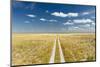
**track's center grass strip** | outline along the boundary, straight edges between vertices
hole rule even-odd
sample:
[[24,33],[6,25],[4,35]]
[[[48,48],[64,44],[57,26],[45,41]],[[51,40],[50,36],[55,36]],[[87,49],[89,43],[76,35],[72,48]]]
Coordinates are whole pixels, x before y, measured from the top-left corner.
[[59,53],[60,57],[60,62],[65,62],[64,56],[63,53],[60,42],[59,38],[58,36],[58,41],[59,51],[60,55]]
[[58,43],[58,39],[57,38],[56,44],[56,48],[55,59],[55,63],[60,63],[60,56]]

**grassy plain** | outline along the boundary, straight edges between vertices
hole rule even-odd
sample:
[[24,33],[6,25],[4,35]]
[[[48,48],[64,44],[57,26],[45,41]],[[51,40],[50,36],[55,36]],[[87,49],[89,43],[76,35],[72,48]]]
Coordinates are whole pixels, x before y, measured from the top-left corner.
[[[64,56],[66,62],[70,62],[85,61],[94,61],[95,59],[95,34],[91,33],[92,34],[88,33],[83,33],[85,34],[79,33],[63,34],[34,34],[22,33],[24,34],[13,33],[12,38],[12,65],[20,65],[35,64],[44,64],[49,63],[50,58],[52,50],[54,43],[54,41],[57,35],[59,37],[62,49]],[[59,63],[60,61],[60,55],[58,46],[58,42],[56,42],[57,47],[56,45],[55,59],[55,63]]]
[[41,35],[42,34],[16,34],[14,33],[12,37],[12,64],[15,65],[20,65],[35,64],[43,64],[48,63],[50,59],[51,53],[53,47],[55,35],[54,36],[45,34]]
[[60,39],[63,51],[65,60],[67,61],[65,62],[75,62],[80,61],[78,62],[83,61],[94,61],[95,59],[95,44],[96,46],[95,42],[96,38],[95,39],[95,34],[90,34],[86,33],[88,34],[73,34],[75,35],[71,34],[67,35],[66,34],[64,35],[60,35]]

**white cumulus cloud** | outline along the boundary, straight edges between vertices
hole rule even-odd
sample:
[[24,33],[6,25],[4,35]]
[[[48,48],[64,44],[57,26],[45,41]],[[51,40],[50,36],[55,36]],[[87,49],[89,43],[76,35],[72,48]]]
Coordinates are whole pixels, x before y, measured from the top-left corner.
[[55,12],[50,15],[52,15],[60,17],[67,17],[65,16],[67,15],[62,12]]
[[55,13],[51,13],[51,15],[61,17],[77,17],[78,15],[78,13],[66,13],[68,14],[61,12],[53,12]]
[[32,18],[37,16],[34,16],[36,15],[31,14],[27,15],[27,16]]
[[68,13],[67,16],[70,17],[77,17],[78,15],[78,13]]
[[76,23],[90,23],[95,22],[93,20],[89,19],[74,19],[73,22]]
[[46,19],[44,18],[40,18],[41,21],[46,21]]

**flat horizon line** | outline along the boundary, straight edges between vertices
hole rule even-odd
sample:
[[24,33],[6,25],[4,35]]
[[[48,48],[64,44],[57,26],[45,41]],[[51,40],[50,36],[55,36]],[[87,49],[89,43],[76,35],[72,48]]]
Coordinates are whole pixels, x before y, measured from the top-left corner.
[[22,34],[20,33],[25,34],[65,34],[78,33],[95,33],[96,35],[96,32],[70,32],[62,33],[64,32],[58,33],[40,33],[28,32],[11,32],[14,33],[18,33]]

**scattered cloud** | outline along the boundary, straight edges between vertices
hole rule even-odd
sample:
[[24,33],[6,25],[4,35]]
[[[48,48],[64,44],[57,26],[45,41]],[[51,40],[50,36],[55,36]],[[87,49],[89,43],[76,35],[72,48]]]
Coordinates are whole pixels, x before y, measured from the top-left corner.
[[72,20],[68,20],[68,22],[72,22]]
[[88,27],[92,26],[89,24],[84,25],[87,27]]
[[82,12],[82,15],[88,15],[94,13],[95,13],[94,9],[93,11],[88,11]]
[[40,18],[41,21],[46,21],[46,19],[44,18]]
[[71,25],[75,24],[70,22],[67,22],[63,23],[63,25]]
[[78,15],[78,13],[68,13],[67,16],[70,17],[77,17]]
[[78,26],[81,28],[87,29],[92,27],[91,24],[82,24]]
[[73,28],[78,29],[80,27],[75,27]]
[[57,20],[48,20],[51,22],[57,22]]
[[72,31],[77,32],[78,32],[82,30],[82,28],[75,26],[73,26],[67,29],[71,32],[74,32]]
[[62,12],[55,12],[50,15],[52,15],[60,17],[67,17],[65,16],[67,15]]
[[31,14],[27,15],[27,16],[32,18],[37,16],[34,16],[36,15]]
[[30,21],[26,21],[23,23],[28,23],[26,24],[30,23]]
[[68,13],[66,14],[62,12],[53,12],[55,13],[51,13],[51,15],[59,17],[77,17],[78,15],[78,13]]
[[88,12],[83,12],[82,15],[87,15],[91,13]]
[[53,19],[49,20],[45,19],[46,18],[42,18],[39,20],[43,21],[52,22],[56,22],[58,21]]
[[92,23],[92,25],[95,25],[95,23]]
[[72,21],[75,23],[90,23],[95,22],[93,20],[89,19],[76,19]]

